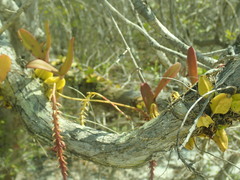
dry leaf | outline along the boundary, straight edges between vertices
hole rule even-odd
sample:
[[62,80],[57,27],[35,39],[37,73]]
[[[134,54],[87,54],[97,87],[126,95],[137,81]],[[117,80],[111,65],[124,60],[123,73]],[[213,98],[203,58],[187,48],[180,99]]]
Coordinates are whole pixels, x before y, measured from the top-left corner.
[[186,142],[185,148],[189,150],[192,150],[195,146],[195,138],[193,137],[191,137],[187,143]]

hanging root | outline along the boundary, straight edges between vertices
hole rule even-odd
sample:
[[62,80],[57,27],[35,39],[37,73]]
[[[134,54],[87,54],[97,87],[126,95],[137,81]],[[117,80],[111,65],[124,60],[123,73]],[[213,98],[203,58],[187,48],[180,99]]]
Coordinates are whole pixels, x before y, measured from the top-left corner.
[[153,180],[154,178],[154,172],[156,165],[157,167],[157,162],[155,160],[151,160],[149,163],[150,173],[149,180]]
[[60,113],[59,109],[58,111],[58,106],[56,98],[56,84],[54,84],[52,93],[51,97],[52,105],[53,114],[52,112],[53,121],[52,121],[54,126],[53,129],[54,145],[53,149],[57,154],[58,159],[59,163],[59,167],[60,167],[63,178],[65,180],[67,179],[67,165],[66,158],[63,153],[66,148],[66,146],[63,140],[63,138],[60,134],[59,122],[58,121],[58,116]]

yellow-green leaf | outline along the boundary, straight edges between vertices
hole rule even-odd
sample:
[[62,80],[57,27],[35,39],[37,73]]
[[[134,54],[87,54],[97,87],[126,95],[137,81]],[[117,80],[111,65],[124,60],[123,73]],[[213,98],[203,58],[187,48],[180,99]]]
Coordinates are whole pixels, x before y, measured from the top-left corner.
[[64,76],[68,71],[71,67],[74,55],[74,49],[73,51],[74,42],[74,38],[73,38],[69,41],[68,50],[68,51],[65,62],[63,64],[59,70],[59,75]]
[[231,110],[235,113],[240,114],[240,94],[234,94],[232,97],[233,100],[231,106]]
[[34,56],[39,59],[43,59],[45,58],[44,56],[44,52],[41,45],[35,38],[31,33],[24,29],[19,29],[18,31],[18,35],[22,42],[25,48],[29,50],[32,54]]
[[10,71],[11,66],[11,62],[10,58],[6,55],[5,54],[1,54],[0,57],[0,83],[5,80],[6,77],[8,72]]
[[232,99],[231,95],[225,93],[221,93],[219,94],[213,98],[210,102],[210,106],[213,114],[226,114],[229,110],[231,106],[232,100]]
[[228,137],[225,130],[223,129],[218,129],[213,137],[214,142],[216,143],[222,152],[224,152],[228,147]]
[[238,100],[240,101],[240,94],[238,93],[236,95],[235,93],[232,97],[234,102],[235,101],[239,101]]
[[[213,89],[213,86],[209,79],[205,76],[207,75],[203,75],[201,76],[200,77],[198,83],[198,92],[201,96],[210,91]],[[206,95],[205,97],[207,97]]]
[[197,123],[197,127],[203,127],[201,126],[206,127],[208,128],[210,124],[214,123],[214,122],[211,117],[206,114],[203,115],[199,118]]

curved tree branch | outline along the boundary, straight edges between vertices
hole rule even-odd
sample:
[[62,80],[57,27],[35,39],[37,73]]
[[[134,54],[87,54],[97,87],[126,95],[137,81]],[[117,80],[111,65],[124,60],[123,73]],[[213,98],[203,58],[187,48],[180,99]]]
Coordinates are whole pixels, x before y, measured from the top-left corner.
[[[163,153],[173,148],[176,144],[178,130],[188,110],[196,100],[199,95],[192,91],[189,91],[173,103],[159,116],[146,123],[141,127],[130,132],[121,134],[116,134],[98,130],[76,124],[64,118],[60,118],[60,127],[62,131],[62,135],[67,147],[68,152],[88,160],[108,166],[127,168],[139,166],[143,165],[154,157],[158,157]],[[9,55],[12,60],[12,65],[11,70],[1,89],[4,95],[5,99],[9,101],[17,112],[29,131],[37,137],[45,142],[50,144],[52,141],[52,121],[51,117],[52,111],[51,106],[44,94],[44,90],[41,83],[38,79],[31,78],[31,70],[27,70],[20,67],[16,59],[15,53],[5,38],[5,42],[0,42],[0,52]],[[230,85],[235,86],[239,89],[240,60],[235,61],[230,61],[224,70],[220,73],[217,87],[225,87]],[[180,133],[179,142],[182,143],[194,121],[201,109],[204,102],[201,102],[194,107]],[[231,112],[224,116],[231,116]]]

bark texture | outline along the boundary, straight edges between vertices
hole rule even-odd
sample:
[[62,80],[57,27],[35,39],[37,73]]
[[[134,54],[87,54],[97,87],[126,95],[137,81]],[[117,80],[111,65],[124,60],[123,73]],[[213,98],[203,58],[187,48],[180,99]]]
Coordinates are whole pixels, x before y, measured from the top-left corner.
[[[157,157],[175,147],[177,139],[177,132],[188,110],[199,96],[196,92],[189,91],[167,107],[165,111],[159,116],[146,123],[141,127],[135,130],[121,134],[115,134],[86,127],[80,125],[60,117],[60,127],[62,131],[62,135],[67,147],[68,152],[88,160],[108,166],[127,168],[139,166],[143,165],[154,157]],[[1,88],[1,90],[6,100],[10,102],[21,118],[30,132],[38,138],[47,143],[52,144],[52,117],[51,119],[52,110],[50,104],[44,94],[43,86],[39,80],[32,78],[31,71],[20,66],[21,62],[16,57],[15,53],[8,40],[2,34],[0,45],[0,54],[6,54],[11,57],[12,63],[11,71]],[[228,62],[225,68],[220,72],[216,86],[218,87],[235,86],[239,91],[240,73],[240,60],[234,60]],[[205,99],[194,107],[180,133],[180,144],[184,140],[194,120],[198,115],[201,110]],[[225,115],[229,117],[230,112]]]

